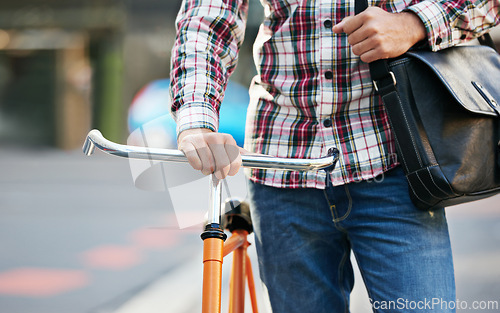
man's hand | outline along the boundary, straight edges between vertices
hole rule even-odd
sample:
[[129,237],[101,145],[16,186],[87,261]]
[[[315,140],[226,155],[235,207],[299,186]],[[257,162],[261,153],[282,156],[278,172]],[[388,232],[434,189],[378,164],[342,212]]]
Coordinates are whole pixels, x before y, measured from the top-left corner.
[[360,56],[362,61],[369,63],[379,59],[384,59],[396,57],[402,55],[414,45],[427,37],[425,26],[418,16],[412,12],[392,13],[387,12],[380,8],[376,7],[368,7],[365,11],[357,15],[347,17],[333,27],[334,33],[346,33],[354,54]]
[[190,164],[194,169],[199,170],[206,175],[214,173],[217,178],[222,179],[229,175],[232,176],[236,174],[241,166],[242,162],[240,152],[245,150],[238,147],[234,139],[231,135],[222,133],[215,133],[208,129],[199,128],[201,129],[191,129],[183,131],[178,137],[178,149],[182,151],[186,156]]

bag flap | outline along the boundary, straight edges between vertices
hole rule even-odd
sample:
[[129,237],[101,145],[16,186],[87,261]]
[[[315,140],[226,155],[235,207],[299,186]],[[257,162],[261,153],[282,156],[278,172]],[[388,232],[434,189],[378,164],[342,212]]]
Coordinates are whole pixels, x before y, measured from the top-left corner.
[[417,59],[421,61],[431,68],[438,76],[450,92],[463,107],[472,112],[496,116],[500,116],[500,56],[496,51],[489,47],[483,46],[460,46],[443,50],[438,52],[424,51],[417,51],[407,52],[406,55]]

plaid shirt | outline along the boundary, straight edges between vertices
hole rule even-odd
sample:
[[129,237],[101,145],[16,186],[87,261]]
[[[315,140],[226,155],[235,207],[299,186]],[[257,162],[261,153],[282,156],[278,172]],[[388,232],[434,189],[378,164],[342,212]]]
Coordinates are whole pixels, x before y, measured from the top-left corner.
[[[345,34],[334,34],[330,28],[345,17],[354,14],[354,0],[261,0],[265,8],[265,17],[254,46],[254,56],[258,72],[251,85],[246,129],[245,148],[251,151],[286,158],[314,158],[325,156],[330,147],[337,147],[340,151],[339,162],[329,181],[335,185],[372,178],[397,165],[394,141],[381,99],[373,93],[368,65],[352,53]],[[178,133],[186,129],[203,127],[217,131],[219,105],[222,101],[227,80],[236,66],[238,50],[243,40],[248,4],[247,0],[184,0],[176,22],[178,31],[176,44],[173,49],[171,78],[172,110],[178,124]],[[499,1],[471,0],[440,1],[376,0],[368,2],[373,6],[378,6],[389,12],[412,11],[420,17],[426,27],[429,47],[434,51],[449,47],[473,38],[499,23]],[[296,188],[301,187],[324,188],[327,181],[325,172],[311,172],[305,173],[269,170],[249,170],[252,181],[278,187]]]

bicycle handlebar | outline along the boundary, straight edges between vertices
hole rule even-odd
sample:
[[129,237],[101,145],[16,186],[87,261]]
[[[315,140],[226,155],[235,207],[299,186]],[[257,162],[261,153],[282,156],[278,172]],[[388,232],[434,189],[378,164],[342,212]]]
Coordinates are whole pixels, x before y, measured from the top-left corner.
[[[83,152],[89,156],[93,154],[96,148],[108,154],[126,158],[143,159],[153,161],[159,161],[189,163],[184,154],[180,150],[141,147],[118,144],[104,138],[99,130],[95,129],[89,132],[86,138],[83,148]],[[242,167],[266,169],[274,169],[302,171],[324,170],[328,172],[332,171],[338,159],[339,151],[335,148],[330,148],[328,152],[328,156],[314,159],[299,159],[272,157],[267,155],[253,154],[242,155]]]

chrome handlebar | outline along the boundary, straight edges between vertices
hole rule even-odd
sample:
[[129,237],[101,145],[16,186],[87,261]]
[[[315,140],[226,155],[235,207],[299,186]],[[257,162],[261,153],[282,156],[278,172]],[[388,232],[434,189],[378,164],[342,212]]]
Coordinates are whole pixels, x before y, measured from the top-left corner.
[[[88,156],[92,155],[97,148],[108,154],[126,158],[141,159],[152,161],[159,161],[188,163],[187,159],[181,151],[177,150],[141,147],[117,144],[104,138],[99,130],[94,129],[89,132],[86,138],[83,148],[83,152]],[[300,171],[324,170],[330,173],[334,168],[338,158],[339,151],[335,148],[331,148],[328,152],[328,156],[315,159],[296,159],[272,157],[267,155],[253,154],[242,155],[242,166],[251,168],[270,169],[276,169]],[[210,197],[208,215],[208,227],[215,225],[220,228],[221,204],[222,189],[218,179],[212,174],[210,185]],[[217,232],[222,232],[222,230],[217,230]]]
[[[141,159],[157,161],[189,163],[187,159],[181,151],[172,149],[151,148],[125,145],[115,143],[104,138],[99,130],[95,129],[89,132],[86,138],[83,148],[83,152],[88,156],[92,155],[97,148],[108,154],[126,158]],[[332,171],[338,159],[339,151],[335,148],[331,148],[328,152],[328,156],[315,159],[298,159],[271,157],[267,155],[251,154],[242,155],[242,167],[266,169],[276,169],[302,171],[324,170],[328,172]]]

